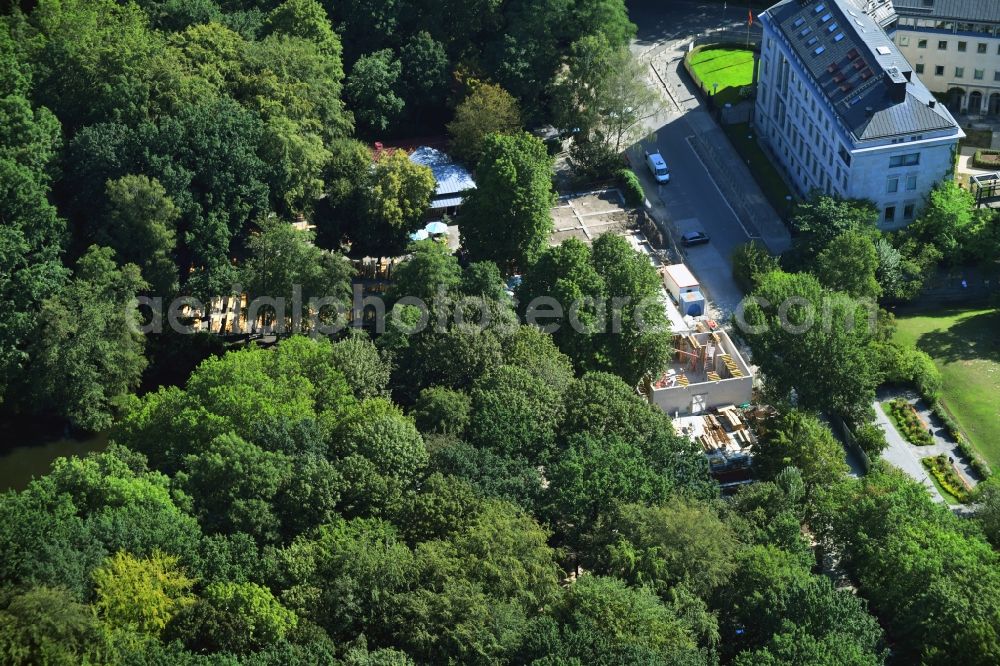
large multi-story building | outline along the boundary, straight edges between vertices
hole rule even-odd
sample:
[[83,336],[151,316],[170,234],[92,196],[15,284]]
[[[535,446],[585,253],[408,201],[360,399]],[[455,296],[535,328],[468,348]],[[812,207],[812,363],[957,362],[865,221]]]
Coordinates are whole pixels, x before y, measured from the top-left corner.
[[[878,207],[883,228],[899,227],[914,220],[928,192],[953,170],[953,152],[963,133],[948,110],[927,89],[878,22],[861,7],[867,4],[856,0],[783,0],[759,15],[763,27],[755,118],[758,136],[767,144],[801,195],[817,189],[846,198],[871,199]],[[875,10],[885,12],[885,2],[867,3]]]
[[888,29],[898,47],[930,90],[945,97],[948,107],[954,112],[973,115],[1000,116],[1000,0],[894,0],[893,4],[898,18]]

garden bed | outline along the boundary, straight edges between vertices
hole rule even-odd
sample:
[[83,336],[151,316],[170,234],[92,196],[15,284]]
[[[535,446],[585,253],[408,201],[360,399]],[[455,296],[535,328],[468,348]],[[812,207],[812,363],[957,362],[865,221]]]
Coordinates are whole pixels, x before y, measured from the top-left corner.
[[[938,310],[920,314],[900,315],[896,320],[896,331],[893,341],[903,346],[914,346],[930,354],[941,371],[943,380],[941,403],[946,406],[950,421],[957,422],[955,429],[966,435],[973,448],[993,467],[1000,466],[1000,404],[996,397],[1000,392],[1000,344],[996,332],[1000,327],[1000,312],[993,308],[966,310]],[[969,447],[964,438],[959,440],[961,446]]]
[[968,503],[971,498],[971,493],[955,469],[953,464],[945,454],[923,458],[921,462],[934,478],[935,484],[945,496],[949,496],[960,503]]
[[746,123],[738,123],[721,126],[736,151],[748,166],[753,176],[771,205],[780,215],[785,216],[790,212],[790,206],[787,197],[793,195],[776,166],[757,141],[755,131]]
[[911,443],[917,446],[928,446],[934,443],[933,437],[929,432],[929,427],[919,415],[911,404],[903,399],[897,398],[885,403],[887,408],[886,412],[901,435]]

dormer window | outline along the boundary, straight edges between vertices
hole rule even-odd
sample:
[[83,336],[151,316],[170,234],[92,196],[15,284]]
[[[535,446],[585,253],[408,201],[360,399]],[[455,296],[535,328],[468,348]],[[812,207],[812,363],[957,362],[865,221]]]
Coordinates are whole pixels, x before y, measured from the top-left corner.
[[805,21],[805,19],[801,17],[799,17],[794,21],[793,26],[793,27],[797,28],[802,25]]
[[803,29],[800,33],[800,36],[804,37],[810,33],[811,33],[812,29],[811,28],[807,26],[807,27]]
[[815,13],[819,13],[823,11],[825,9],[825,5],[823,4],[818,4],[814,10]]
[[844,39],[845,36],[844,33],[838,33],[834,38],[834,42],[838,42]]
[[814,51],[814,55],[819,55],[826,51],[824,46],[818,46]]
[[821,23],[824,23],[832,18],[832,14],[830,13],[826,13],[828,14],[824,14],[821,18]]
[[836,22],[835,22],[831,24],[831,25],[827,27],[827,31],[831,33],[832,33],[838,29],[838,26]]

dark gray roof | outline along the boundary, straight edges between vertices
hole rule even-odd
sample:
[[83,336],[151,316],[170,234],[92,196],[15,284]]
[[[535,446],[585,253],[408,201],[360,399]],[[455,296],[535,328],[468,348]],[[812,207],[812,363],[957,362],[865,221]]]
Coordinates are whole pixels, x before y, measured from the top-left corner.
[[917,18],[922,17],[929,17],[973,22],[974,21],[991,23],[1000,22],[1000,0],[933,0],[931,7],[926,6],[925,0],[894,0],[894,6],[898,15]]
[[912,68],[883,30],[851,0],[783,0],[766,11],[767,17],[783,34],[844,123],[858,141],[958,127],[943,104],[927,105],[934,98],[913,72]]

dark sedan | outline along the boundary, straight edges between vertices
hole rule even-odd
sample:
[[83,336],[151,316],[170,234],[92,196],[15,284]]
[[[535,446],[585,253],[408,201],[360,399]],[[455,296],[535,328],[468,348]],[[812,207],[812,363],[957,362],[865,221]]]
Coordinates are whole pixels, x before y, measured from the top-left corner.
[[703,232],[698,231],[684,233],[681,237],[681,244],[686,247],[690,247],[707,243],[710,241],[710,237]]

